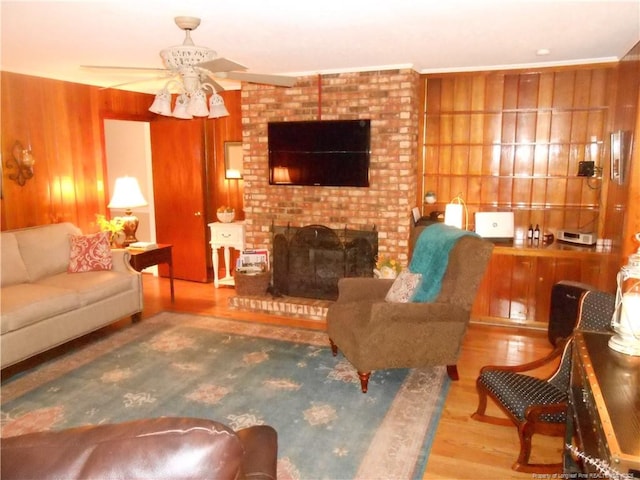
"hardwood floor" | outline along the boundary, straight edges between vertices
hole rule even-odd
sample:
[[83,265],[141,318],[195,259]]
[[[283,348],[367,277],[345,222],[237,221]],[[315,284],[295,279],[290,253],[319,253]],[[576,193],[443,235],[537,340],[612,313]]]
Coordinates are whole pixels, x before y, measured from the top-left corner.
[[[485,325],[471,324],[466,335],[458,365],[460,380],[451,384],[423,478],[430,479],[532,479],[533,475],[514,472],[510,467],[517,457],[519,450],[518,436],[515,428],[490,425],[472,420],[470,416],[475,410],[477,403],[475,380],[481,367],[488,364],[519,364],[538,358],[549,352],[551,348],[544,332]],[[228,298],[235,294],[235,289],[226,287],[215,289],[211,283],[205,284],[175,280],[175,303],[171,304],[168,280],[145,274],[143,278],[145,305],[142,320],[164,310],[169,310],[219,316],[233,319],[324,330],[325,326],[323,322],[234,310],[227,308]],[[2,374],[3,380],[46,359],[82,345],[119,328],[126,328],[131,322],[126,319],[53,351],[4,370]],[[561,455],[563,438],[534,436],[532,460],[538,462],[558,462]],[[499,414],[497,407],[491,405],[489,413]]]

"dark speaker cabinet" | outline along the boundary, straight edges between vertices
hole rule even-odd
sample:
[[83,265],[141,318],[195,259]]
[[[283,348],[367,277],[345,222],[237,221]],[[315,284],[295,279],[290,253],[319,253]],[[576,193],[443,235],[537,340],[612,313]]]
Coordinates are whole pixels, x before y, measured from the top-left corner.
[[583,283],[571,281],[561,281],[552,286],[551,296],[550,313],[548,329],[548,338],[551,344],[555,346],[558,338],[566,338],[571,334],[576,324],[577,320],[580,299],[583,293],[589,290],[594,290],[595,287]]

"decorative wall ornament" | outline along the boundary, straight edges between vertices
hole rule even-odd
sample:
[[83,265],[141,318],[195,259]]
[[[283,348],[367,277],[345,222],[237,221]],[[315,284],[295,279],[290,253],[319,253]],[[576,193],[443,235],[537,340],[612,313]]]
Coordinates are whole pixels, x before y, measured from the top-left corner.
[[35,161],[30,147],[26,148],[18,141],[16,141],[12,149],[12,155],[6,163],[6,167],[9,169],[15,169],[15,173],[11,173],[7,176],[12,180],[16,181],[20,186],[24,186],[27,180],[32,178],[34,173],[33,168]]

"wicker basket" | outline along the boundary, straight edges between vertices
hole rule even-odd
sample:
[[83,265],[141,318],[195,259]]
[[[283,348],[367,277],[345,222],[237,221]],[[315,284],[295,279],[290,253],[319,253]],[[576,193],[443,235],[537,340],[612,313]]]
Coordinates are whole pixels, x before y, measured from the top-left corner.
[[265,272],[249,274],[235,271],[235,286],[237,295],[242,296],[249,296],[253,295],[256,296],[265,295],[271,279],[271,272]]

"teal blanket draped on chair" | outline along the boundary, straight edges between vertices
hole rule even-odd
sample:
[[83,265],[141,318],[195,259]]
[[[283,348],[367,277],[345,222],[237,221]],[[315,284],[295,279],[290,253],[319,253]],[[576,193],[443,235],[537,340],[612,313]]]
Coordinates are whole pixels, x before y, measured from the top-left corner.
[[409,268],[410,272],[422,274],[423,279],[420,288],[415,294],[412,301],[417,302],[429,302],[434,300],[440,292],[442,285],[442,280],[448,265],[449,253],[459,238],[465,235],[478,236],[473,232],[460,229],[440,223],[436,223],[425,228],[417,239]]

